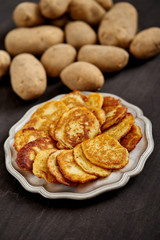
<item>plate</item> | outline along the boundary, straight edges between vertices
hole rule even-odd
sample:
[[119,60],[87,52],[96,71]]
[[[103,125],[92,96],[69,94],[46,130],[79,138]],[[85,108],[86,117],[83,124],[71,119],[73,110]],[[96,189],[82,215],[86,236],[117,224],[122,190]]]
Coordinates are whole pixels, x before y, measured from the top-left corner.
[[[34,193],[38,193],[47,198],[54,199],[74,199],[78,200],[87,199],[94,197],[105,192],[123,187],[128,181],[132,177],[138,174],[142,171],[146,161],[150,155],[154,148],[154,143],[152,135],[152,125],[149,119],[144,116],[142,110],[136,106],[115,95],[106,93],[101,93],[104,97],[109,96],[121,99],[122,104],[128,108],[128,112],[131,112],[135,118],[135,123],[142,129],[143,137],[136,147],[129,155],[129,162],[127,166],[122,169],[115,172],[112,172],[110,176],[106,178],[100,179],[73,187],[62,185],[63,184],[48,183],[44,180],[38,178],[32,174],[23,171],[16,165],[15,161],[17,154],[13,146],[15,133],[22,128],[25,123],[29,120],[31,115],[35,112],[38,107],[44,103],[40,104],[33,107],[11,128],[9,132],[9,136],[5,142],[4,146],[5,154],[5,161],[7,170],[19,181],[26,190]],[[59,95],[49,100],[59,100],[63,95]],[[92,92],[83,92],[86,96]]]

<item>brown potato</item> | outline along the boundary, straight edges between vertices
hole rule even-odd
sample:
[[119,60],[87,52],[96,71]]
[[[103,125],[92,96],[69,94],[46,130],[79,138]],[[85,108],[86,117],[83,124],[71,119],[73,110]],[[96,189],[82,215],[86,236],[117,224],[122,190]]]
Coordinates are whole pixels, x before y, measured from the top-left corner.
[[55,19],[60,17],[61,16],[66,12],[67,12],[69,4],[70,4],[71,0],[57,0],[59,1],[55,0],[40,0],[40,8],[43,15],[44,16],[47,18],[51,19]]
[[95,1],[93,0],[72,0],[71,4],[69,6],[69,13],[72,19],[77,20],[81,20],[93,25],[97,25],[101,20],[105,13],[105,12],[104,8]]
[[41,14],[39,7],[39,5],[35,3],[27,2],[23,2],[19,4],[18,4],[13,13],[13,19],[15,23],[18,27],[30,27],[42,24],[44,23],[45,19]]
[[96,34],[94,30],[86,23],[82,21],[75,21],[67,24],[65,28],[65,34],[66,42],[70,44],[76,48],[78,49],[84,45],[88,44],[92,44],[96,43]]
[[10,71],[11,81],[11,85],[15,93],[24,100],[29,100],[34,99],[42,95],[46,89],[47,84],[46,73],[41,63],[34,56],[30,54],[24,53],[25,54],[20,54],[14,58],[11,64]]
[[138,16],[137,11],[134,6],[129,3],[125,2],[121,2],[116,4],[111,8],[111,10],[107,12],[102,20],[98,30],[98,36],[99,40],[102,45],[109,45],[118,46],[123,48],[127,48],[134,37],[136,33],[137,29],[138,21]]
[[160,28],[156,27],[151,27],[153,28],[149,28],[138,33],[133,40],[130,45],[130,51],[134,57],[138,58],[139,59],[147,59],[156,55],[160,53]]
[[76,52],[75,48],[68,44],[58,44],[53,46],[52,46],[45,51],[41,58],[41,61],[43,65],[46,70],[48,76],[54,77],[58,77],[59,76],[61,71],[75,60],[76,56]]
[[103,86],[104,82],[104,78],[102,73],[101,72],[97,67],[92,64],[84,62],[75,62],[68,66],[61,72],[60,76],[62,81],[66,86],[72,90],[95,90],[99,89]]
[[113,1],[111,0],[94,0],[97,2],[105,9],[107,10],[111,8],[113,4]]
[[4,50],[0,50],[0,78],[1,80],[2,76],[4,76],[7,72],[9,68],[11,61],[10,55],[5,51]]
[[56,19],[50,20],[50,24],[54,26],[56,26],[62,28],[69,22],[71,21],[68,16],[67,14],[62,16],[61,17]]
[[129,59],[129,55],[127,51],[121,48],[112,46],[92,45],[85,45],[79,50],[78,57],[78,61],[82,61],[91,63],[95,65],[103,72],[113,72],[118,71],[125,67],[127,64]]
[[62,43],[64,40],[64,35],[63,31],[59,28],[54,26],[47,26],[43,25],[45,26],[41,26],[30,28],[18,28],[11,31],[6,35],[5,40],[5,46],[7,50],[10,54],[14,56],[21,53],[29,53],[37,55],[41,55],[46,49],[55,44]]

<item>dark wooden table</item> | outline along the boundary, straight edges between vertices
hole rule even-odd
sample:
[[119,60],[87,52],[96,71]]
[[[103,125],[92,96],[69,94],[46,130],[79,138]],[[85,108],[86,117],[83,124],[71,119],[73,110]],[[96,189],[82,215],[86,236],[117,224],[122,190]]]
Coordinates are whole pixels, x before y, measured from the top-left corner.
[[[25,102],[15,95],[12,90],[10,85],[9,76],[4,77],[0,83],[0,240],[29,240],[36,239],[40,240],[44,239],[69,240],[104,240],[108,239],[113,240],[125,239],[134,240],[160,240],[160,55],[150,60],[141,62],[131,59],[127,68],[117,74],[106,75],[106,81],[101,91],[115,94],[140,107],[153,124],[153,133],[155,144],[155,148],[152,154],[148,159],[142,172],[137,176],[131,179],[126,186],[118,190],[107,192],[92,199],[80,201],[72,200],[51,200],[43,198],[41,195],[27,192],[16,179],[7,172],[5,165],[5,159],[3,147],[4,142],[8,136],[8,132],[11,126],[17,122],[24,114],[27,110],[36,104],[47,100],[59,94],[69,92],[69,90],[61,83],[59,79],[49,79],[47,91],[39,99],[29,102]],[[139,30],[154,26],[160,27],[160,0],[131,0],[130,2],[136,7],[139,13]],[[7,32],[15,26],[12,20],[12,12],[16,5],[22,1],[17,0],[0,0],[0,48],[4,48],[4,38]]]

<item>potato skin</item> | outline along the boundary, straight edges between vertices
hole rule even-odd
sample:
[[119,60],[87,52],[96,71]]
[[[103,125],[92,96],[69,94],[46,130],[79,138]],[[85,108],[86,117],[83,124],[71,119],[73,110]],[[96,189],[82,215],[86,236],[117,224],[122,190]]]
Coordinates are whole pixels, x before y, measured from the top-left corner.
[[62,81],[66,86],[72,90],[78,90],[82,91],[89,90],[95,90],[99,89],[103,86],[104,82],[104,78],[102,73],[101,72],[97,67],[92,64],[84,62],[75,62],[68,66],[61,72],[60,76]]
[[11,61],[10,55],[5,51],[4,50],[0,50],[0,78],[1,80],[2,76],[4,76],[7,72],[9,68]]
[[69,6],[69,13],[72,19],[77,20],[81,20],[86,22],[92,25],[97,25],[101,20],[105,13],[105,12],[104,8],[95,1],[93,0],[72,0],[71,4]]
[[70,64],[74,62],[77,53],[74,47],[68,44],[58,44],[53,46],[52,46],[45,51],[41,58],[41,62],[43,65],[46,71],[48,76],[54,77],[58,77],[59,76],[61,71]]
[[129,55],[127,51],[121,48],[113,46],[109,46],[93,45],[85,45],[79,50],[78,57],[78,61],[82,61],[91,63],[95,65],[103,72],[113,72],[118,71],[125,67],[127,64],[129,59]]
[[13,19],[15,23],[18,27],[30,27],[42,24],[44,23],[45,19],[41,14],[39,7],[39,5],[35,3],[28,2],[24,2],[19,4],[18,4],[13,13]]
[[118,46],[123,48],[127,48],[134,37],[136,33],[138,24],[138,16],[137,11],[134,6],[129,3],[125,2],[121,2],[116,4],[107,12],[102,20],[98,30],[98,36],[99,40],[102,45],[109,45]]
[[66,42],[70,44],[76,48],[78,49],[84,45],[88,44],[92,44],[96,43],[96,39],[97,39],[95,31],[86,23],[82,21],[75,21],[67,24],[65,28],[65,34]]
[[34,99],[42,95],[46,89],[47,85],[47,80],[46,73],[43,66],[38,59],[36,59],[33,55],[25,53],[24,54],[20,54],[15,57],[14,58],[11,64],[10,71],[11,81],[11,85],[13,89],[13,90],[18,96],[24,100],[29,100]]
[[61,16],[66,12],[67,12],[69,4],[70,4],[71,0],[41,0],[40,2],[40,6],[41,12],[46,18],[53,19],[59,18]]
[[111,0],[96,0],[96,2],[98,2],[104,9],[108,10],[112,7],[113,3],[113,1]]
[[68,17],[67,14],[62,16],[61,17],[56,19],[50,20],[50,24],[54,26],[56,26],[62,28],[68,23],[72,20],[69,19],[69,15]]
[[160,28],[156,27],[151,27],[153,28],[149,28],[138,33],[134,38],[130,45],[130,51],[135,58],[142,59],[147,59],[151,57],[155,56],[160,53]]
[[62,43],[64,40],[64,33],[60,28],[53,26],[37,26],[39,27],[27,28],[18,28],[11,31],[6,35],[5,40],[5,46],[7,50],[10,54],[14,56],[21,53],[30,53],[36,55],[41,55],[46,49],[55,44]]

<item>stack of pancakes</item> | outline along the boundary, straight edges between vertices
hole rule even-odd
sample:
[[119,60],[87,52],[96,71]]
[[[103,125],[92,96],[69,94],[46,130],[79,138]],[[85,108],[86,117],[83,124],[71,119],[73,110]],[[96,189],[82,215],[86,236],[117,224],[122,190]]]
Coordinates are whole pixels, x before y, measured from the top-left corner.
[[57,101],[55,100],[48,102],[40,106],[31,117],[29,121],[15,135],[15,139],[14,146],[17,152],[16,164],[24,171],[32,173],[38,177],[43,178],[48,182],[57,183],[61,183],[72,187],[78,183],[84,183],[88,181],[94,180],[100,177],[106,177],[110,175],[112,171],[120,169],[127,165],[129,161],[129,152],[134,149],[142,137],[141,129],[135,124],[135,120],[132,114],[127,112],[127,108],[121,104],[120,99],[116,99],[108,96],[104,97],[99,93],[92,93],[87,96],[83,95],[80,91],[74,91],[67,94]]

